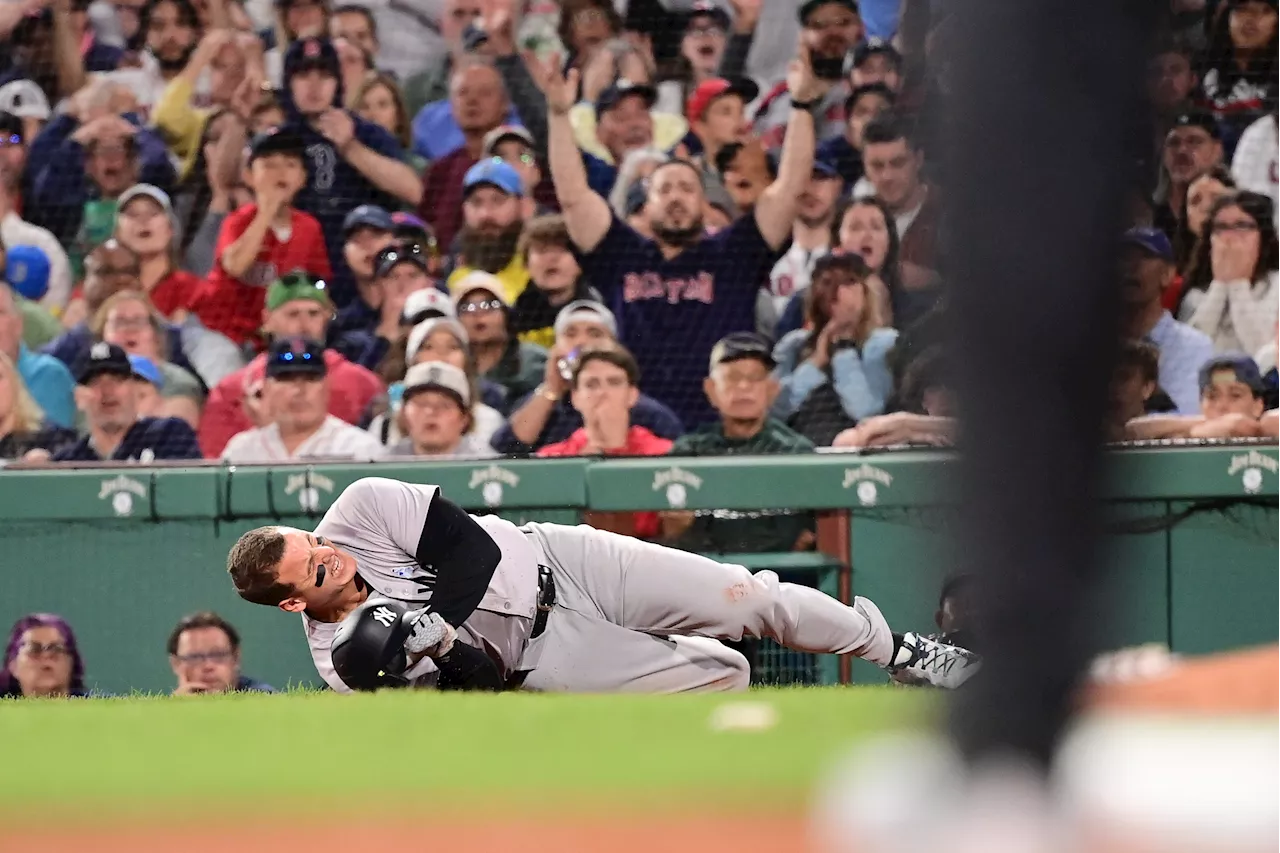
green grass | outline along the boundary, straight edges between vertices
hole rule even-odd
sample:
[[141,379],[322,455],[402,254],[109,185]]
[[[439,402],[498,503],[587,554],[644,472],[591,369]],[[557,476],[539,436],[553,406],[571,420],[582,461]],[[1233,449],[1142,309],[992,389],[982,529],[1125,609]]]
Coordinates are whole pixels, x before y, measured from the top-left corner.
[[[56,806],[73,815],[219,803],[295,809],[333,808],[339,802],[429,801],[433,803],[500,802],[528,804],[551,801],[652,806],[741,807],[758,803],[787,807],[799,804],[828,761],[853,739],[889,727],[922,723],[933,707],[919,693],[881,688],[795,688],[752,691],[747,695],[639,696],[489,695],[401,691],[348,697],[330,694],[248,695],[178,699],[150,696],[98,701],[0,702],[0,732],[5,770],[0,776],[0,807],[14,815]],[[733,702],[765,702],[777,710],[778,725],[762,732],[713,732],[708,722],[717,707]]]

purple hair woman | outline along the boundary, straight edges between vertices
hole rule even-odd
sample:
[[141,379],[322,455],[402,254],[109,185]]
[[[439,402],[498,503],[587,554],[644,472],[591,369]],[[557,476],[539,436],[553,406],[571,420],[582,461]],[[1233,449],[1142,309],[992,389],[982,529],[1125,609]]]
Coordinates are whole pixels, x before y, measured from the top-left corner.
[[85,696],[84,667],[72,629],[64,619],[54,614],[36,613],[22,617],[13,625],[6,648],[3,668],[0,672],[0,697],[32,697]]

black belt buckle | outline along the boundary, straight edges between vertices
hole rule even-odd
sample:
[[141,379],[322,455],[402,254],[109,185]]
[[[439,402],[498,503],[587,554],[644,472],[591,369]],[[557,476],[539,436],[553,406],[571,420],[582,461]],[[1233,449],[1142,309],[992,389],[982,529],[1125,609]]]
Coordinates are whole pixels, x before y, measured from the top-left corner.
[[549,567],[539,565],[538,570],[539,589],[533,626],[531,634],[531,639],[538,637],[545,631],[548,616],[555,603],[556,594],[554,580]]

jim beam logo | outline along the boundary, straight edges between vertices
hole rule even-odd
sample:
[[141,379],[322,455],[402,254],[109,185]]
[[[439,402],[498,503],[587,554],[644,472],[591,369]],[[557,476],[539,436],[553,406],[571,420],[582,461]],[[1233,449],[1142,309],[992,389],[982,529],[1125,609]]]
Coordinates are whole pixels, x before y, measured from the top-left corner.
[[864,506],[874,506],[878,501],[878,484],[888,487],[892,485],[893,475],[881,468],[864,463],[857,467],[845,469],[842,488],[847,489],[854,485],[858,502]]
[[110,499],[112,508],[118,517],[127,517],[132,514],[134,505],[134,496],[141,498],[146,498],[148,493],[147,487],[142,483],[127,476],[122,475],[106,480],[101,483],[98,497],[99,501]]
[[335,488],[334,482],[324,475],[313,473],[290,474],[285,487],[285,494],[291,496],[297,494],[300,508],[306,512],[315,512],[320,506],[321,491],[332,493]]
[[665,498],[670,507],[678,509],[686,506],[688,498],[688,488],[699,490],[704,482],[702,478],[679,467],[673,467],[669,469],[656,472],[652,486],[652,491],[665,490]]
[[483,502],[487,507],[497,507],[502,505],[504,498],[504,486],[518,487],[520,479],[518,474],[495,464],[472,471],[468,486],[471,490],[480,489]]
[[1248,494],[1256,494],[1261,490],[1263,483],[1263,470],[1267,471],[1274,475],[1280,473],[1280,461],[1273,457],[1255,450],[1251,450],[1247,453],[1232,456],[1230,460],[1227,473],[1233,477],[1240,473],[1244,491]]

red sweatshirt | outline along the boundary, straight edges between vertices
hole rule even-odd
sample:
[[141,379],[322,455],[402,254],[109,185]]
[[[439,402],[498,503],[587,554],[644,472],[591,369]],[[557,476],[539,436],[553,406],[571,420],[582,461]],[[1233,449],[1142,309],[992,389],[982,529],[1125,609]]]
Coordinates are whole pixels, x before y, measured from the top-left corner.
[[[212,389],[199,425],[198,439],[205,458],[218,458],[232,436],[253,427],[243,409],[243,401],[246,384],[262,379],[265,372],[266,354],[259,354],[250,364],[227,376]],[[372,399],[386,390],[381,380],[368,369],[348,361],[335,350],[325,350],[325,358],[330,386],[329,413],[353,425],[359,422]]]
[[[607,455],[622,456],[657,456],[667,454],[673,445],[672,441],[659,437],[644,427],[630,426],[623,448],[609,451]],[[535,455],[541,457],[561,457],[581,455],[589,440],[585,427],[577,430],[563,441],[542,447]],[[660,516],[655,512],[638,512],[634,514],[635,526],[635,535],[640,538],[656,538],[661,530]]]
[[257,214],[256,204],[246,204],[227,216],[222,223],[215,250],[215,263],[209,274],[208,280],[191,306],[206,328],[222,333],[239,346],[256,337],[262,323],[266,289],[271,283],[290,272],[302,271],[315,278],[328,279],[332,274],[320,223],[309,214],[292,210],[289,234],[282,240],[274,230],[268,230],[255,261],[242,278],[234,278],[221,267],[221,258],[226,249],[245,233]]

